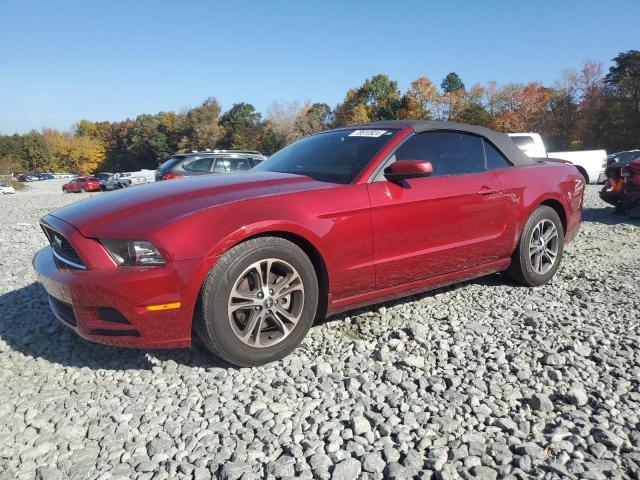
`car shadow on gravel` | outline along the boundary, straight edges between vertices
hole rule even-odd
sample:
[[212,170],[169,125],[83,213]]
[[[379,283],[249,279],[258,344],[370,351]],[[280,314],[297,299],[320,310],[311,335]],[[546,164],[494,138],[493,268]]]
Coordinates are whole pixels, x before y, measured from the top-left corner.
[[[28,357],[39,358],[65,366],[96,369],[122,370],[137,369],[149,370],[158,365],[168,363],[191,367],[214,368],[236,368],[211,354],[199,342],[195,342],[192,348],[164,350],[143,350],[112,347],[86,341],[66,328],[54,317],[49,308],[46,294],[40,285],[33,283],[25,287],[0,295],[0,356],[7,355],[10,351],[19,352]],[[3,342],[9,347],[4,347]]]
[[583,216],[582,220],[585,222],[595,223],[599,223],[607,225],[612,225],[627,224],[640,226],[640,219],[634,219],[627,217],[620,213],[616,212],[615,208],[611,207],[605,207],[601,208],[583,208]]

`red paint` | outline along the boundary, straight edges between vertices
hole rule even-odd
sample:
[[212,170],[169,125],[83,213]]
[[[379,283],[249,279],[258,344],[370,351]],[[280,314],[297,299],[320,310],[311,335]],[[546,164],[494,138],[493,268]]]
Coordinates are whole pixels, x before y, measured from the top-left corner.
[[100,184],[98,179],[94,177],[78,177],[62,186],[62,190],[71,193],[78,193],[84,191],[100,191]]
[[[189,346],[191,339],[191,321],[202,282],[218,257],[234,245],[254,235],[283,235],[304,240],[322,256],[328,277],[327,313],[330,314],[506,269],[529,214],[542,202],[557,202],[566,213],[566,239],[570,241],[580,225],[584,181],[574,167],[550,162],[508,168],[472,175],[416,178],[395,183],[387,181],[369,182],[373,174],[402,140],[414,132],[406,127],[386,144],[351,185],[330,184],[295,175],[268,172],[184,178],[181,182],[161,182],[118,191],[67,206],[42,219],[68,239],[89,269],[85,271],[58,269],[53,261],[50,246],[38,252],[33,263],[45,288],[53,296],[74,305],[78,320],[77,333],[90,340],[126,346],[157,347]],[[97,238],[143,239],[153,242],[167,261],[164,267],[117,267],[99,243]],[[96,307],[116,307],[140,333],[140,337],[106,337],[90,333],[97,328],[123,328],[96,319]],[[143,306],[181,301],[179,310],[148,312]]]

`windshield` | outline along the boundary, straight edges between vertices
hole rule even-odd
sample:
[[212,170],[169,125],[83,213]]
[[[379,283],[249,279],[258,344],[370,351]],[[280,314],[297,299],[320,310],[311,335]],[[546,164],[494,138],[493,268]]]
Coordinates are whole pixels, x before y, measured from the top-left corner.
[[308,176],[316,180],[326,182],[344,184],[352,183],[367,164],[380,149],[385,144],[394,136],[397,130],[389,129],[342,129],[344,130],[331,131],[303,138],[277,152],[251,170],[262,171],[288,173]]

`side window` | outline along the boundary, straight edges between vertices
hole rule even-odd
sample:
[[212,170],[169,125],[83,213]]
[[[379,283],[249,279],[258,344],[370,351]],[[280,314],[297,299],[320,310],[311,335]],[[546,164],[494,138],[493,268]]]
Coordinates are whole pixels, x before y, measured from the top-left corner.
[[227,171],[232,172],[241,172],[248,171],[252,166],[249,159],[235,158],[237,159],[228,159],[226,162]]
[[484,155],[481,138],[471,134],[453,131],[422,132],[410,138],[397,149],[395,156],[397,160],[427,160],[431,162],[433,167],[433,176],[441,176],[480,173],[485,171]]
[[505,158],[503,154],[496,149],[492,144],[488,142],[483,139],[483,143],[486,159],[487,165],[487,169],[490,170],[503,168],[511,166],[511,163]]
[[195,172],[210,172],[211,166],[214,158],[208,157],[197,159],[188,163],[186,163],[183,167],[185,170]]
[[225,164],[227,163],[226,160],[222,159],[217,159],[213,171],[213,173],[226,173],[227,169],[226,171]]

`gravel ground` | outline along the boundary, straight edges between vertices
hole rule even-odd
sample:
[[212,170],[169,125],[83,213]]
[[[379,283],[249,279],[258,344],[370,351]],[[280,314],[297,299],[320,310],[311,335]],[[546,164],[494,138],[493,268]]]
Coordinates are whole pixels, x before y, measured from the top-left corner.
[[616,216],[597,198],[597,186],[588,187],[583,227],[567,249],[562,267],[551,284],[533,289],[518,287],[497,275],[426,294],[337,316],[316,325],[299,349],[283,361],[256,369],[234,369],[212,358],[202,347],[171,351],[141,351],[117,349],[88,343],[62,328],[49,311],[30,264],[31,257],[46,241],[36,222],[46,212],[92,194],[61,194],[59,180],[31,183],[29,192],[0,197],[0,479],[129,478],[257,479],[262,478],[442,478],[640,478],[640,295],[640,223]]

